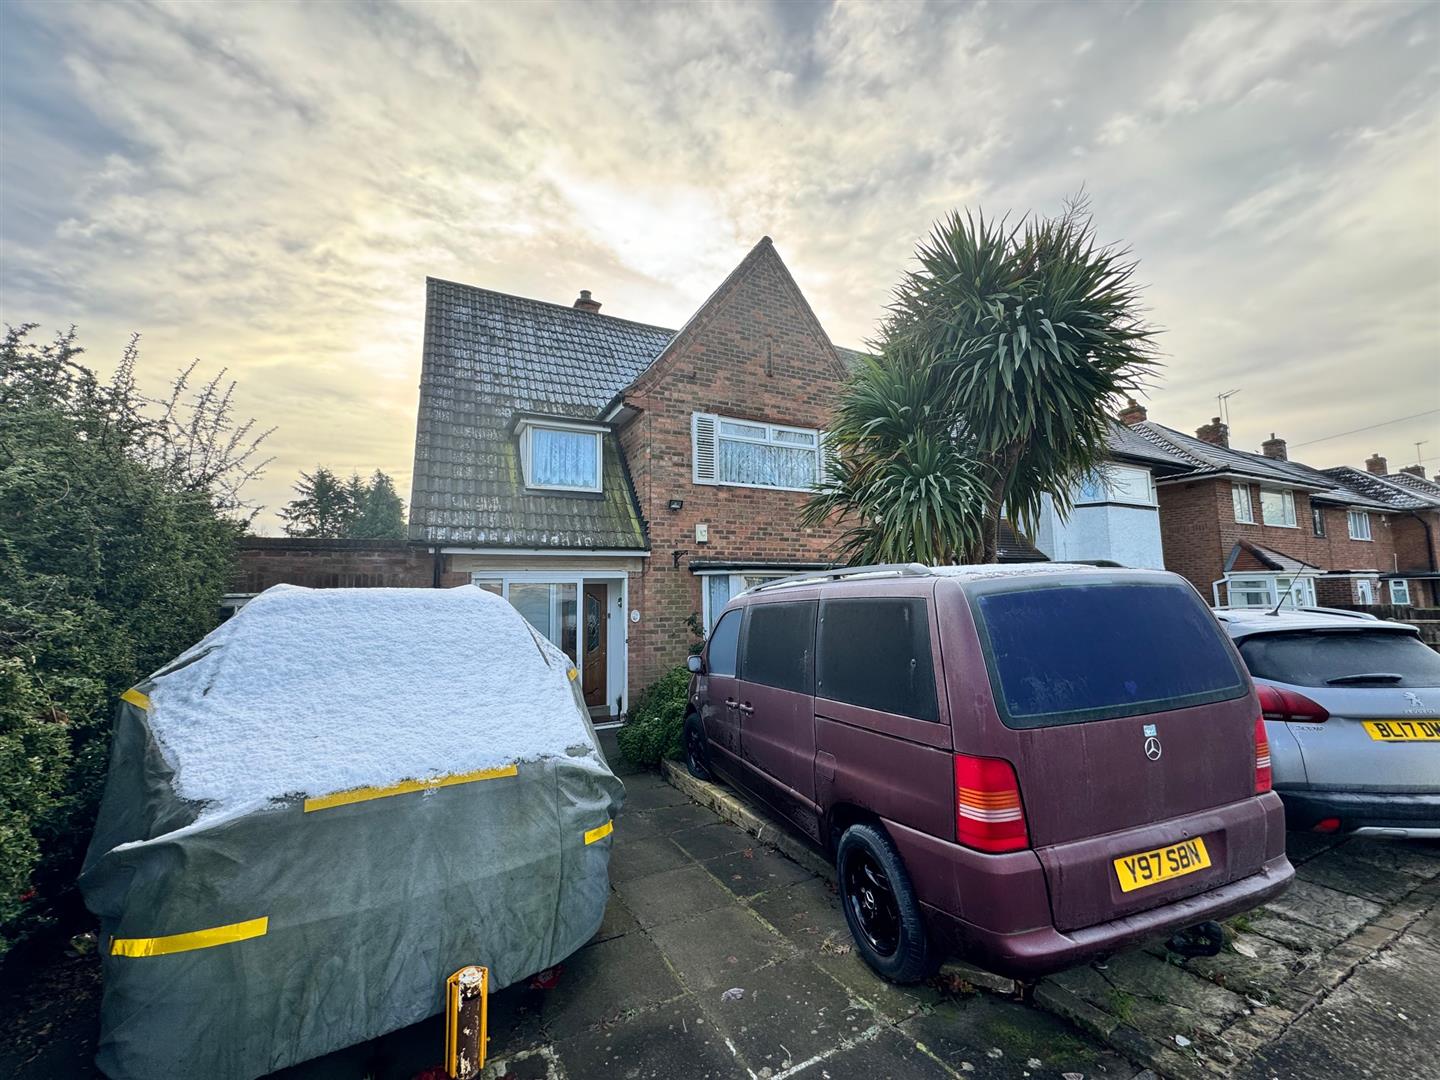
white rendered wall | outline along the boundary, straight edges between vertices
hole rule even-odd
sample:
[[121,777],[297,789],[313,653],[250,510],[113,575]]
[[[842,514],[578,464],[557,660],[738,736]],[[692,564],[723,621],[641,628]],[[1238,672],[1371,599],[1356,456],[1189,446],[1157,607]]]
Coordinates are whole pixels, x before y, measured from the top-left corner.
[[1036,546],[1055,562],[1107,560],[1131,568],[1164,568],[1159,517],[1157,508],[1109,504],[1079,506],[1072,509],[1068,521],[1061,522],[1050,498],[1046,495],[1035,539]]

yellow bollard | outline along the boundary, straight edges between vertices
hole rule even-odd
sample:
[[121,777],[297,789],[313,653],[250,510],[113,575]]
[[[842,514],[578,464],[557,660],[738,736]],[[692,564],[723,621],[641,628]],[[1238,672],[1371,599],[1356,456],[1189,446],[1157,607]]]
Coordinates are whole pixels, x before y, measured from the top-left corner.
[[446,1047],[445,1058],[447,1075],[458,1080],[469,1080],[478,1076],[486,1061],[488,968],[472,965],[461,969],[450,976],[446,983]]

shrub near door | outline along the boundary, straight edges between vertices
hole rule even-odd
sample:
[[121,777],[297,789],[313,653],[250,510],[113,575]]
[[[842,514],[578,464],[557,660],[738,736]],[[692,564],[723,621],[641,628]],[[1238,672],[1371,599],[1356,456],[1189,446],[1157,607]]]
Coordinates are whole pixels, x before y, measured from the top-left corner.
[[617,735],[621,755],[632,764],[657,767],[663,757],[679,758],[681,754],[681,739],[683,722],[687,706],[690,674],[686,667],[675,667],[643,691]]

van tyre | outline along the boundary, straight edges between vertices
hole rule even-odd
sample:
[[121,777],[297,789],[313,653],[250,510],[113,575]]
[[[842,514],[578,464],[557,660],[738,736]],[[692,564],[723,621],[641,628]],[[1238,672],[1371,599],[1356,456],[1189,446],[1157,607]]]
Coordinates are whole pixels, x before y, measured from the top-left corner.
[[686,716],[683,733],[685,760],[688,772],[697,779],[714,782],[715,776],[709,765],[708,750],[702,725],[698,716],[692,713]]
[[939,962],[930,945],[920,906],[898,851],[886,833],[876,825],[856,824],[845,830],[837,846],[836,857],[838,887],[845,918],[861,956],[880,976],[899,984],[915,983],[933,974]]

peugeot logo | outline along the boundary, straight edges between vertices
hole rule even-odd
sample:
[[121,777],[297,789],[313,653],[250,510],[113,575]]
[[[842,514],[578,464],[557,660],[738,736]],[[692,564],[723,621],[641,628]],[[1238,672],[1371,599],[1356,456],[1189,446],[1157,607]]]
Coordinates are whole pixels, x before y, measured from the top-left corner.
[[1423,703],[1420,697],[1415,692],[1405,691],[1405,697],[1407,702],[1412,708],[1420,709],[1424,707]]
[[1144,751],[1147,758],[1151,761],[1158,761],[1162,755],[1162,749],[1161,744],[1158,738],[1153,736],[1145,739],[1144,746]]

